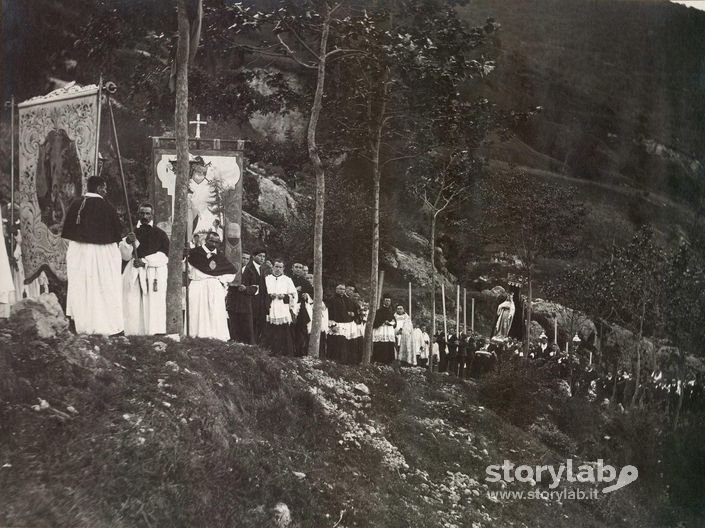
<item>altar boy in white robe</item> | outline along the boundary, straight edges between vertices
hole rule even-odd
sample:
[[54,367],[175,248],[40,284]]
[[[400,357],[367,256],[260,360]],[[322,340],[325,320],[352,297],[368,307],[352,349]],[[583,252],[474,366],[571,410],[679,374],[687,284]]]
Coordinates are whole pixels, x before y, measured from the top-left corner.
[[269,306],[266,325],[263,336],[263,343],[276,355],[293,356],[295,351],[292,321],[293,322],[300,306],[298,300],[298,292],[291,278],[284,274],[284,261],[276,258],[273,263],[272,274],[265,277],[267,291],[269,298]]
[[236,269],[221,252],[219,248],[221,243],[219,235],[213,231],[207,234],[205,244],[191,250],[188,258],[190,282],[188,288],[189,312],[189,335],[195,337],[212,338],[226,341],[230,339],[225,301],[228,285],[235,280]]
[[140,206],[138,212],[138,223],[134,233],[129,233],[119,244],[123,261],[128,261],[122,273],[124,328],[125,335],[150,335],[166,333],[166,299],[169,238],[163,230],[153,225],[153,205],[146,203]]

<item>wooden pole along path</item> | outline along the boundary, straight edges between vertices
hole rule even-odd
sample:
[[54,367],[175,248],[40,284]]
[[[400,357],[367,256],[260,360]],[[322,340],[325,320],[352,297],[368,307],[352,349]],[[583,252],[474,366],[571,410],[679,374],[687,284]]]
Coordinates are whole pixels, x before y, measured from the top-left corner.
[[444,283],[441,283],[442,301],[443,307],[443,311],[444,335],[444,339],[447,339],[447,322],[446,305],[445,292]]
[[460,333],[460,287],[461,286],[457,285],[456,306],[456,338]]
[[464,288],[463,309],[463,331],[466,335],[468,330],[467,327],[467,290],[468,289]]
[[474,333],[475,331],[475,300],[474,296],[471,300],[471,332]]
[[554,344],[558,345],[557,321],[557,317],[554,317]]

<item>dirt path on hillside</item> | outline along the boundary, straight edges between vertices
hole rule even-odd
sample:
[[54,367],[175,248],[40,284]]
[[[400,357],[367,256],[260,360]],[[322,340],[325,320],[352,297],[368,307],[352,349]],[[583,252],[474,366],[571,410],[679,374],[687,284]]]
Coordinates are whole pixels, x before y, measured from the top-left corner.
[[597,182],[569,176],[541,169],[530,167],[524,165],[514,164],[498,160],[490,160],[490,166],[503,169],[508,170],[512,167],[524,170],[531,175],[548,179],[556,179],[569,182],[586,187],[597,188],[610,192],[615,192],[627,197],[632,198],[636,197],[648,203],[661,208],[668,208],[679,215],[679,220],[684,222],[692,219],[692,209],[684,205],[674,201],[664,196],[650,192],[646,196],[641,190],[625,185],[618,185],[601,182]]

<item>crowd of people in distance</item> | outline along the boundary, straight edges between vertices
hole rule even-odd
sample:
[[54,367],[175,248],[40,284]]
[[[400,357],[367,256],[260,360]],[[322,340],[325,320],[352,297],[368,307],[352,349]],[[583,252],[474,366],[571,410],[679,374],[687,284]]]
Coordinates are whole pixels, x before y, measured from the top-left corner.
[[[649,406],[661,409],[665,415],[673,416],[680,404],[680,412],[705,412],[705,382],[701,373],[689,375],[687,381],[666,378],[661,368],[650,372],[644,370],[638,382],[633,374],[622,368],[615,370],[609,366],[593,362],[589,348],[579,342],[562,349],[555,343],[549,345],[547,335],[543,332],[538,340],[530,343],[528,356],[523,353],[523,342],[515,339],[479,339],[485,347],[476,351],[474,361],[478,361],[477,354],[482,353],[484,359],[468,374],[473,378],[509,363],[527,362],[533,366],[547,369],[554,378],[563,380],[571,395],[597,402],[604,406],[613,405],[623,410],[630,406],[635,392],[638,387],[637,402],[638,406]],[[464,356],[457,351],[460,365]]]

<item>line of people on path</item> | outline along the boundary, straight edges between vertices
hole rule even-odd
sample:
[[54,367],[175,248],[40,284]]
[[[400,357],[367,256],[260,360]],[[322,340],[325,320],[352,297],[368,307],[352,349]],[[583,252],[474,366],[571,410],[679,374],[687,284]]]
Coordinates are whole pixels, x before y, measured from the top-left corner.
[[[169,236],[154,224],[154,207],[147,202],[139,206],[137,226],[125,236],[117,211],[106,199],[107,187],[104,178],[95,176],[87,179],[87,192],[69,206],[61,234],[67,242],[67,296],[66,313],[72,320],[76,333],[97,334],[157,335],[166,333],[166,297],[169,255]],[[300,356],[307,354],[313,314],[313,296],[312,275],[303,263],[293,263],[291,277],[285,274],[285,262],[278,258],[268,260],[264,248],[258,248],[244,256],[239,270],[224,255],[219,232],[213,231],[205,235],[203,243],[192,248],[185,257],[188,282],[185,303],[187,333],[191,336],[263,345],[277,355]],[[338,284],[334,295],[323,303],[320,356],[349,364],[361,363],[367,310],[354,285]],[[398,359],[407,364],[415,364],[428,358],[429,340],[423,329],[414,329],[402,306],[397,308],[397,313],[389,315],[382,331],[375,325],[375,360],[383,363]],[[391,350],[388,346],[387,327],[391,329]],[[384,306],[389,307],[391,299],[385,298]]]
[[[103,177],[90,177],[87,182],[87,193],[69,205],[61,236],[68,241],[66,265],[68,281],[66,315],[72,318],[77,333],[98,334],[164,334],[166,330],[166,296],[168,272],[169,239],[166,233],[154,224],[153,207],[147,203],[140,205],[135,230],[122,237],[123,228],[117,212],[105,198],[107,187]],[[194,336],[262,345],[278,355],[302,356],[307,354],[313,314],[312,275],[304,264],[296,262],[291,266],[291,277],[285,274],[285,262],[281,259],[268,260],[266,251],[262,247],[243,257],[240,271],[223,255],[220,235],[214,231],[206,235],[203,245],[191,248],[186,257],[188,273],[188,334]],[[373,322],[373,363],[389,364],[397,360],[404,366],[427,366],[430,358],[435,369],[462,377],[478,377],[506,360],[530,360],[553,368],[557,376],[568,380],[574,393],[597,391],[603,397],[609,390],[595,390],[604,385],[629,386],[629,377],[616,379],[611,374],[595,375],[595,368],[579,354],[559,350],[556,344],[550,345],[545,334],[532,344],[526,359],[520,342],[510,338],[489,340],[477,334],[436,334],[431,341],[424,325],[415,327],[401,304],[393,306],[391,296],[384,295]],[[362,301],[354,285],[341,283],[323,304],[319,356],[348,364],[359,364],[362,360],[368,305]],[[693,400],[701,401],[702,383],[657,380],[646,388],[645,399],[671,401],[673,393],[694,392]],[[14,290],[10,266],[6,266],[6,291]]]

